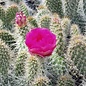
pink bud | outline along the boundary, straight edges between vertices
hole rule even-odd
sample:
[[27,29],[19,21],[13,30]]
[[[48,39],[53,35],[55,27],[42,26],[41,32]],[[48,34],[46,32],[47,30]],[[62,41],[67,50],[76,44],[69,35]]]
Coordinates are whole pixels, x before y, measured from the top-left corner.
[[16,15],[15,19],[15,23],[21,28],[26,26],[27,22],[26,24],[26,16],[22,13],[24,12],[17,12]]

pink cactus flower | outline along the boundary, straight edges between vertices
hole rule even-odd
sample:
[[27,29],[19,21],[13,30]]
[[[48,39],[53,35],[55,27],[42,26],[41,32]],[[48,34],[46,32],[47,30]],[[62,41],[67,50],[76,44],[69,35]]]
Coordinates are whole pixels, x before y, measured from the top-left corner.
[[26,38],[25,43],[28,48],[28,49],[31,54],[41,56],[43,58],[47,56],[50,56],[51,55],[53,51],[56,46],[56,37],[49,29],[45,28],[35,28],[33,29],[29,32],[26,34]]
[[26,24],[26,16],[22,13],[24,12],[18,12],[16,13],[15,22],[18,26],[19,27],[21,28],[26,26],[27,22]]

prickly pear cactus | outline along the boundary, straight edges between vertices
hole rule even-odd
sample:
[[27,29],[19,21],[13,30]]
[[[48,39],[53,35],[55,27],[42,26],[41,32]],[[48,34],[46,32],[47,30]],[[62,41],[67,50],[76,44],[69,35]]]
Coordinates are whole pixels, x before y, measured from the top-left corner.
[[86,61],[86,52],[85,54],[86,50],[86,40],[83,36],[79,35],[72,37],[69,45],[67,53],[69,59],[70,57],[72,61],[73,59],[75,66],[79,69],[79,73],[83,74],[85,78],[86,76],[86,67],[85,69],[86,65],[85,63]]
[[18,76],[24,76],[25,74],[25,62],[27,58],[28,57],[27,52],[22,51],[21,53],[20,51],[16,60],[15,70],[15,74]]
[[0,39],[2,39],[7,45],[13,49],[14,47],[15,49],[15,44],[16,42],[14,36],[8,31],[4,30],[0,30]]
[[46,4],[49,10],[53,13],[59,13],[57,14],[61,16],[59,17],[63,17],[64,15],[63,11],[62,2],[61,0],[46,0]]

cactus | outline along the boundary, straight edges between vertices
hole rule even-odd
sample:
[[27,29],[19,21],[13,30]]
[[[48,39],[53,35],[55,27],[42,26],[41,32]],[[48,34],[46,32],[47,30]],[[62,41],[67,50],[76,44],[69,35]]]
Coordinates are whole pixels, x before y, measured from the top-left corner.
[[27,7],[26,8],[25,4],[21,3],[20,6],[21,11],[22,11],[28,18],[29,14]]
[[8,31],[4,30],[0,30],[0,37],[7,45],[13,49],[15,48],[15,44],[16,42],[14,36]]
[[86,33],[86,28],[85,30],[86,24],[86,20],[85,13],[84,13],[86,8],[85,7],[85,0],[74,0],[73,2],[69,0],[66,0],[65,7],[66,11],[65,12],[66,16],[68,16],[72,21],[72,23],[78,24],[80,28],[81,32],[81,33],[85,35]]
[[34,79],[37,74],[38,68],[39,67],[38,64],[39,66],[37,58],[34,56],[32,56],[26,59],[27,63],[26,61],[26,68],[25,66],[26,70],[26,75],[28,79],[29,83],[29,84],[33,81],[31,80],[35,80]]
[[49,79],[45,76],[39,76],[36,78],[35,79],[32,85],[30,86],[50,86],[49,83]]
[[71,58],[65,57],[65,60],[64,60],[66,64],[68,71],[68,73],[73,77],[71,78],[75,81],[75,85],[78,86],[79,86],[84,83],[81,82],[86,82],[84,80],[84,76],[83,75],[79,73],[79,71],[76,66],[75,67],[73,60],[72,62]]
[[86,77],[86,68],[85,70],[86,63],[85,65],[86,59],[86,52],[85,54],[86,50],[86,40],[83,36],[79,35],[72,37],[68,48],[67,54],[68,58],[72,58],[70,59],[74,61],[74,66],[75,64],[78,69],[79,69],[79,73],[83,74],[84,77]]
[[5,19],[5,11],[1,6],[0,8],[0,18],[4,23]]
[[27,27],[27,26],[24,27],[15,29],[19,31],[17,32],[24,38],[25,38],[26,34],[29,30]]
[[[52,19],[50,28],[52,32],[54,32],[56,35],[57,36],[57,40],[59,41],[57,42],[56,51],[58,55],[63,57],[64,56],[64,48],[66,47],[64,46],[63,32],[61,27],[60,20],[59,16],[57,14],[54,14],[53,18]],[[55,18],[56,18],[56,19]],[[55,19],[55,20],[54,19]]]
[[9,63],[11,56],[10,52],[9,54],[10,49],[5,43],[0,40],[0,73],[3,75],[7,75],[8,73],[9,65]]
[[59,17],[63,17],[64,15],[63,11],[62,2],[61,0],[46,0],[46,4],[49,10],[53,13],[59,13],[57,14],[61,16]]
[[73,0],[75,1],[66,0],[65,5],[66,12],[66,16],[67,16],[71,19],[73,19],[75,16],[77,12],[78,6],[80,0]]
[[70,75],[66,74],[62,76],[60,76],[59,82],[58,80],[58,85],[56,86],[75,86],[75,82]]
[[74,24],[72,24],[70,34],[71,36],[80,35],[80,31],[78,25]]
[[50,16],[51,13],[49,11],[46,7],[41,5],[41,6],[38,7],[37,19],[38,21],[41,20],[42,17],[46,15],[49,16]]
[[70,19],[66,18],[63,18],[61,22],[61,24],[64,36],[67,37],[70,35],[70,31],[71,23]]
[[83,0],[83,9],[86,16],[86,0]]
[[38,27],[38,26],[37,22],[35,18],[31,16],[29,16],[28,18],[29,24],[30,22],[31,27]]
[[43,16],[41,20],[40,19],[41,23],[41,27],[48,28],[50,28],[51,18],[48,16]]
[[[50,57],[47,64],[47,71],[50,73],[47,73],[47,76],[50,78],[52,85],[50,86],[55,85],[57,84],[57,81],[60,75],[63,75],[66,71],[66,64],[64,62],[64,58],[59,56],[58,55],[57,53],[53,53],[51,57],[50,55]],[[48,76],[48,74],[49,74],[49,75]]]
[[6,11],[1,7],[0,8],[0,18],[3,22],[3,28],[13,29],[12,28],[11,22],[15,17],[15,15],[18,10],[18,7],[15,5],[13,5],[9,7],[8,8]]
[[25,72],[25,62],[28,56],[26,51],[25,53],[23,50],[23,52],[19,52],[18,56],[16,60],[15,70],[15,74],[18,76],[24,76]]
[[15,17],[17,11],[18,13],[18,7],[15,5],[13,5],[9,7],[6,12],[6,22],[4,22],[9,24]]
[[70,33],[71,23],[70,19],[66,18],[63,18],[61,22],[61,25],[63,34],[63,38],[65,43],[65,47],[68,45],[70,37]]

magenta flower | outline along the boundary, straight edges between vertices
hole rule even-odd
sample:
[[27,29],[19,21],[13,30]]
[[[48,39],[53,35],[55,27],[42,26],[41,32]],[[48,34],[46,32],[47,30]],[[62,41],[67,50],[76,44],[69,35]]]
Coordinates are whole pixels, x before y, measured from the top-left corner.
[[33,54],[38,55],[42,57],[50,56],[51,55],[53,51],[56,46],[56,37],[49,29],[45,28],[35,28],[33,29],[29,32],[26,34],[26,38],[25,42],[28,48],[30,53]]
[[18,26],[19,27],[21,28],[26,26],[27,22],[26,24],[26,16],[22,13],[24,12],[18,12],[16,13],[15,22]]

